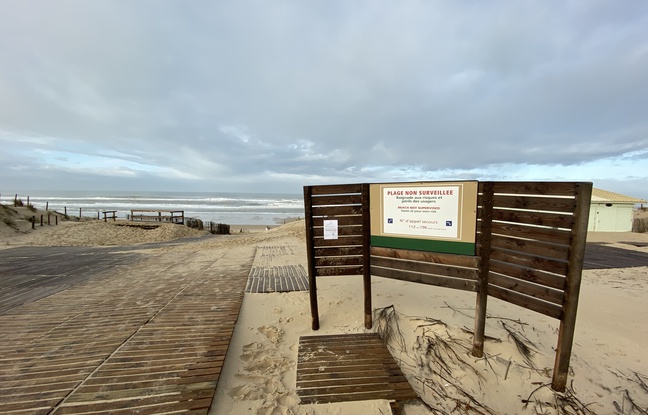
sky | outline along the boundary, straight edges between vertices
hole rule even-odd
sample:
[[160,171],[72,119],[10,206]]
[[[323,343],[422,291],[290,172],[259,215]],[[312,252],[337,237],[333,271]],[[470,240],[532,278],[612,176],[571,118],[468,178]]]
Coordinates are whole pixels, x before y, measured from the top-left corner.
[[304,185],[452,180],[592,181],[595,187],[648,200],[648,1],[565,0],[511,1],[444,0],[182,1],[157,0],[67,1],[0,0],[0,191],[39,189],[72,190],[160,190],[301,193]]

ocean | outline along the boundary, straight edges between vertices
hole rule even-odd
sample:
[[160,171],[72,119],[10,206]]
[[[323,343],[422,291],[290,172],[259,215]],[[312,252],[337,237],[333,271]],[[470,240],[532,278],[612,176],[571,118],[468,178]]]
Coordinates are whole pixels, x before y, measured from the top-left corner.
[[[18,193],[18,197],[26,203],[29,196],[29,202],[39,209],[47,208],[63,213],[66,207],[68,215],[77,216],[81,207],[82,216],[91,217],[102,211],[117,211],[117,218],[125,219],[131,210],[184,210],[185,217],[233,225],[238,224],[261,225],[278,225],[304,216],[303,195],[297,194],[194,192],[142,192],[58,191],[31,191],[24,194]],[[2,193],[2,204],[13,203],[14,194]]]

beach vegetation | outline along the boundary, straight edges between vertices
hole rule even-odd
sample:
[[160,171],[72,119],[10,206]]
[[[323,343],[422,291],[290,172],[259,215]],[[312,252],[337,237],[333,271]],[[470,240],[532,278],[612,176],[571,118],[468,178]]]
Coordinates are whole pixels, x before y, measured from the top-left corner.
[[3,216],[2,221],[8,226],[14,228],[17,226],[15,220],[10,216]]

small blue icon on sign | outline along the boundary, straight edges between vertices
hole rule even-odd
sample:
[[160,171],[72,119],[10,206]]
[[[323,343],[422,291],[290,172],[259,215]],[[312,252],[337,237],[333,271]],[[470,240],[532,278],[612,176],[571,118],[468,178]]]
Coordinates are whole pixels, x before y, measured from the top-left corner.
[[393,224],[393,218],[388,218],[387,221],[388,224]]
[[452,221],[446,221],[446,226],[452,226]]

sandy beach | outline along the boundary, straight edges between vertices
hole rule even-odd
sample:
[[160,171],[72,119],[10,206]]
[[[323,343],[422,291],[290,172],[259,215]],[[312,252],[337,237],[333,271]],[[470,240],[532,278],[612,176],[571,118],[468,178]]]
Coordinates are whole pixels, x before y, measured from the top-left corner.
[[[376,277],[372,277],[374,328],[368,331],[363,325],[362,282],[360,277],[331,277],[317,279],[321,329],[315,333],[311,328],[308,292],[246,293],[209,414],[301,414],[322,415],[345,414],[389,414],[391,410],[388,401],[364,401],[328,404],[301,404],[296,389],[297,345],[301,336],[369,332],[390,329],[393,334],[386,344],[421,400],[403,406],[403,413],[410,415],[435,414],[648,414],[648,307],[648,262],[642,267],[584,270],[576,330],[567,392],[558,394],[550,389],[558,326],[558,321],[489,297],[484,359],[470,356],[475,303],[474,293],[416,284]],[[282,247],[281,253],[264,260],[263,266],[307,265],[304,222],[298,221],[270,229],[232,225],[232,235],[214,235],[177,225],[163,225],[152,231],[115,222],[91,221],[73,222],[60,220],[59,226],[45,225],[32,230],[24,209],[14,214],[9,207],[3,207],[0,228],[0,250],[20,246],[125,246],[174,241],[172,245],[151,246],[153,250],[200,251],[217,256],[220,248],[248,250],[252,247]],[[591,233],[587,240],[648,254],[648,234],[628,233]]]

